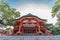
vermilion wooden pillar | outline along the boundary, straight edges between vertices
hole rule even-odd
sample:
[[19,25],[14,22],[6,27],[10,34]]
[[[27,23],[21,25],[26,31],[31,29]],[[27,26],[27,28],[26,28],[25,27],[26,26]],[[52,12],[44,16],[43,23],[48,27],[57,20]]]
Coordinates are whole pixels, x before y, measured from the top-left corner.
[[41,34],[40,27],[39,21],[37,24],[37,31],[38,29],[37,35]]
[[2,36],[2,35],[4,31],[5,30],[0,30],[0,36]]
[[17,34],[18,34],[22,33],[20,31],[20,26],[19,26]]
[[2,32],[0,32],[0,36],[2,36]]

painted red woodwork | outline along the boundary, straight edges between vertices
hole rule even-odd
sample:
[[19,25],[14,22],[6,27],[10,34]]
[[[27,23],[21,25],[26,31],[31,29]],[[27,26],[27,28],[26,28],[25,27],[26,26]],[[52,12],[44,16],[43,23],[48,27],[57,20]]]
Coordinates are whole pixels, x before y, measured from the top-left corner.
[[0,32],[0,36],[2,36],[2,32]]
[[46,31],[46,26],[45,25],[46,21],[38,19],[38,18],[30,16],[26,16],[28,17],[24,17],[20,19],[15,21],[16,23],[14,26],[14,31],[13,29],[14,33],[12,34],[22,35],[28,33],[28,34],[31,33],[35,33],[37,35],[41,35],[45,34],[49,36],[49,34],[47,30]]
[[5,30],[0,30],[0,36],[2,36],[2,34],[4,31]]

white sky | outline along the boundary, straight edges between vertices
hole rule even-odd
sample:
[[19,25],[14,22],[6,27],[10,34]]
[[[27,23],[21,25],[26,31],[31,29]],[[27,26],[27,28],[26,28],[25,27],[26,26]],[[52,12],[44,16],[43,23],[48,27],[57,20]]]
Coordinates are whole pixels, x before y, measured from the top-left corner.
[[21,16],[26,15],[29,13],[30,13],[39,17],[39,18],[46,19],[47,19],[47,23],[51,23],[55,24],[56,22],[56,17],[54,18],[52,18],[51,13],[51,9],[48,5],[40,4],[28,3],[30,4],[21,5],[23,6],[19,6],[16,8],[19,12],[20,10]]

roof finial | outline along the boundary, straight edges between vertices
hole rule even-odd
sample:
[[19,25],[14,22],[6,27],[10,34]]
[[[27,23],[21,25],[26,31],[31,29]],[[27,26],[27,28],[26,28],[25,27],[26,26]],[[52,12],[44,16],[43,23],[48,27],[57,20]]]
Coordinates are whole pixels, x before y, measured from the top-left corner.
[[31,14],[30,12],[29,14]]
[[30,12],[28,15],[32,15]]

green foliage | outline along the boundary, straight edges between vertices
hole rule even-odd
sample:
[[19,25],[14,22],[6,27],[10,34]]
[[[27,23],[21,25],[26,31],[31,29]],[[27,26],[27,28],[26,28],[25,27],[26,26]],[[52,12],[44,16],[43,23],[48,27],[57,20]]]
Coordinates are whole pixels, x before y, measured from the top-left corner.
[[53,26],[47,29],[54,35],[60,35],[60,27],[57,27]]
[[53,7],[52,10],[52,16],[55,17],[56,16],[57,17],[57,21],[55,25],[55,27],[53,27],[49,30],[55,35],[60,35],[60,12],[57,11],[60,11],[60,0],[57,0],[57,1]]
[[52,10],[52,14],[54,17],[60,8],[60,0],[57,0],[57,1],[53,7]]
[[5,25],[1,20],[0,23],[0,24]]
[[13,29],[10,28],[5,29],[8,30],[8,31]]
[[3,0],[2,0],[0,4],[0,13],[2,13],[2,17],[8,21],[8,24],[13,24],[13,19],[14,19],[20,16],[20,12],[18,10],[17,12],[15,8],[10,8],[9,4]]
[[8,21],[8,25],[14,25],[15,23],[15,21],[11,19],[6,20]]

